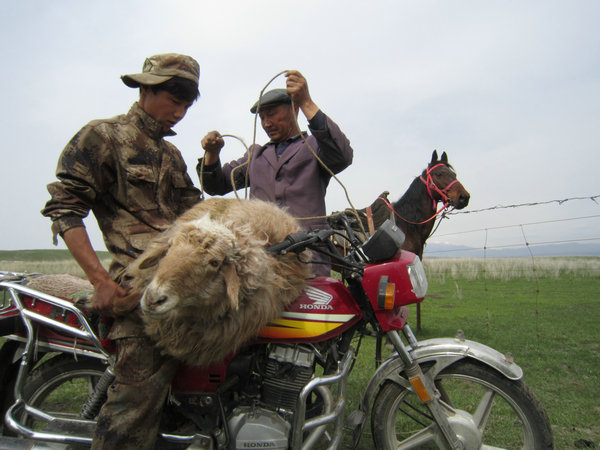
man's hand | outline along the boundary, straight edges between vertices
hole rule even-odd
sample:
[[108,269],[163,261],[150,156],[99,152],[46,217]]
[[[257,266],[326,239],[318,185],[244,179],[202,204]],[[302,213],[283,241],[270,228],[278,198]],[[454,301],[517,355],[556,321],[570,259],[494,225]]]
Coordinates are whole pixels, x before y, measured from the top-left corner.
[[115,297],[120,296],[124,296],[128,293],[114,281],[101,263],[91,244],[85,227],[81,226],[69,229],[63,234],[63,238],[72,255],[86,274],[87,277],[94,287],[94,293],[88,306],[91,309],[101,314],[113,316],[113,302]]
[[307,81],[299,71],[291,70],[285,73],[286,79],[286,88],[287,92],[291,97],[295,105],[299,106],[302,111],[308,120],[312,119],[319,109],[316,104],[312,100],[309,91]]
[[218,131],[211,131],[202,139],[201,144],[203,148],[206,152],[219,154],[220,150],[224,147],[224,141],[222,137]]
[[116,297],[123,297],[127,295],[126,291],[114,281],[110,278],[106,278],[100,281],[99,281],[94,284],[94,293],[90,301],[89,308],[97,313],[108,316],[114,316],[114,301]]
[[201,144],[206,153],[204,157],[204,165],[211,165],[217,163],[219,160],[219,154],[224,144],[223,138],[218,131],[211,131],[202,139]]

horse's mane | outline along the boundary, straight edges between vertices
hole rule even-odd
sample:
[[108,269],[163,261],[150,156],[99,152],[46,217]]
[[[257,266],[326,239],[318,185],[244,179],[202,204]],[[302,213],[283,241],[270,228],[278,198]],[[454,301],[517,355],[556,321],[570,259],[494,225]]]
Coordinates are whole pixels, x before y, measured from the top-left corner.
[[[392,204],[397,214],[401,219],[397,222],[405,232],[405,233],[410,234],[416,233],[420,225],[407,222],[407,221],[416,222],[421,222],[429,217],[424,217],[422,210],[424,205],[423,200],[425,197],[429,203],[429,198],[426,193],[426,187],[418,177],[415,177],[408,189],[400,199]],[[402,218],[407,220],[402,220]]]
[[[422,225],[412,224],[401,219],[403,218],[412,222],[420,222],[429,217],[424,217],[422,210],[424,204],[423,198],[429,198],[426,192],[426,188],[419,178],[415,177],[408,189],[400,199],[395,202],[390,202],[388,198],[389,192],[385,191],[370,205],[375,229],[377,229],[388,219],[395,221],[405,233],[415,234]],[[357,211],[365,228],[368,226],[366,208]],[[348,208],[345,212],[351,212]],[[390,210],[391,206],[395,211]],[[358,225],[355,229],[358,231]]]

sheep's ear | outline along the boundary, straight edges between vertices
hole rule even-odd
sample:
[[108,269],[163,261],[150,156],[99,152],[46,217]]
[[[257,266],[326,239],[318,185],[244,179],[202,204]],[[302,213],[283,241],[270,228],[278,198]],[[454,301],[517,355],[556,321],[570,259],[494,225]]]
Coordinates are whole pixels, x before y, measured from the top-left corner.
[[226,285],[227,295],[230,301],[232,309],[236,311],[239,309],[239,302],[240,280],[236,268],[234,264],[229,263],[224,265],[223,270]]
[[168,244],[158,247],[144,256],[142,260],[139,262],[138,267],[141,270],[149,268],[157,265],[160,260],[166,255],[169,248]]

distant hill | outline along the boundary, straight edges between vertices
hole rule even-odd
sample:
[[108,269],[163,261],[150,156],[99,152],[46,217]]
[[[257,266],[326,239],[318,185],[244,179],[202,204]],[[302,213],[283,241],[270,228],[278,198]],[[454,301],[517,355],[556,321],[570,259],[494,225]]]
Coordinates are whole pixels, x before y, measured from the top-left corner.
[[[33,250],[0,250],[0,260],[7,261],[57,261],[68,260],[73,258],[68,250],[62,249],[35,249]],[[104,258],[109,256],[109,252],[97,252],[100,258]]]
[[[532,245],[528,247],[524,246],[519,247],[501,248],[496,249],[492,248],[485,251],[485,256],[495,258],[508,257],[528,257],[532,255],[540,257],[561,256],[600,256],[600,244],[563,243],[565,244]],[[452,258],[469,257],[476,258],[484,256],[484,250],[481,248],[444,244],[432,243],[426,245],[424,252],[424,257],[441,257]]]
[[[485,256],[494,258],[511,257],[528,257],[532,254],[539,257],[554,256],[600,256],[600,244],[564,243],[566,244],[538,245],[533,245],[528,248],[524,246],[498,249],[489,249],[485,252]],[[58,249],[37,249],[35,250],[0,250],[0,260],[5,261],[60,261],[73,259],[68,250]],[[425,246],[424,257],[452,258],[460,258],[464,257],[479,258],[484,256],[483,248],[475,248],[466,246],[432,243]],[[110,258],[109,252],[97,252],[101,259]]]

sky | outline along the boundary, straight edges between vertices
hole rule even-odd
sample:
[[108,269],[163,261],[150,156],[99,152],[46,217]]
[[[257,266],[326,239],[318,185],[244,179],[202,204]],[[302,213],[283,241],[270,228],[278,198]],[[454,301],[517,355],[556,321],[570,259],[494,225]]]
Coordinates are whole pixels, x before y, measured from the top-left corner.
[[[386,189],[396,201],[428,164],[433,150],[446,151],[460,181],[472,196],[466,211],[487,210],[481,213],[455,214],[442,222],[432,240],[463,245],[507,245],[525,241],[599,241],[600,205],[589,198],[600,194],[599,171],[595,161],[600,143],[600,2],[593,0],[390,1],[172,0],[106,0],[99,2],[33,0],[28,2],[7,2],[0,18],[0,34],[3,60],[0,81],[3,103],[0,119],[3,140],[2,153],[0,250],[53,248],[49,220],[39,214],[48,198],[46,184],[55,180],[56,161],[67,142],[88,121],[126,113],[139,94],[122,83],[119,75],[140,72],[145,57],[171,51],[194,56],[201,66],[200,98],[175,129],[177,136],[168,139],[179,148],[196,185],[195,164],[203,152],[199,142],[210,129],[242,137],[247,144],[269,140],[260,127],[254,134],[254,116],[248,111],[270,79],[282,71],[296,68],[306,77],[313,101],[343,129],[354,149],[354,163],[338,176],[355,208],[365,207]],[[327,196],[328,213],[349,207],[343,187],[332,179]],[[228,137],[221,158],[225,161],[237,158],[245,151],[240,142]],[[90,216],[85,223],[97,251],[105,249],[94,219]],[[541,205],[488,210],[493,207],[546,202]],[[279,76],[267,88],[285,87],[285,79]],[[306,129],[306,120],[300,115],[301,128]],[[551,200],[574,199],[560,203]]]

